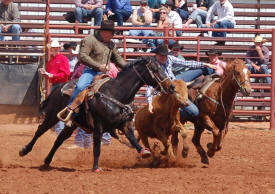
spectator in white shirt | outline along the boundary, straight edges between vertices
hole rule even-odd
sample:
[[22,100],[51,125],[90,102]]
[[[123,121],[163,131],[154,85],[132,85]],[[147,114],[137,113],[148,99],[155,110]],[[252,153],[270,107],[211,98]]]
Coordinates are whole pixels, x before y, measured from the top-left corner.
[[[234,28],[235,24],[234,11],[234,9],[232,5],[229,1],[230,0],[222,0],[215,2],[210,8],[207,14],[206,23],[206,27],[223,28]],[[226,32],[213,32],[212,35],[214,37],[226,37]],[[225,41],[221,41],[216,44],[218,45],[225,45]],[[217,20],[213,20],[216,12],[218,17],[218,19]]]

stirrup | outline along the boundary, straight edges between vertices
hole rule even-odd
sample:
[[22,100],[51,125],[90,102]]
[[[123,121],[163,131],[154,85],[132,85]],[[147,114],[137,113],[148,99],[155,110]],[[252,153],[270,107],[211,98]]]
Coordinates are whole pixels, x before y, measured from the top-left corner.
[[[68,107],[66,107],[61,111],[57,114],[57,116],[59,120],[65,122],[63,123],[68,123],[71,119],[71,117],[74,112],[72,109],[67,106]],[[68,112],[67,117],[66,114],[67,110],[69,113]]]

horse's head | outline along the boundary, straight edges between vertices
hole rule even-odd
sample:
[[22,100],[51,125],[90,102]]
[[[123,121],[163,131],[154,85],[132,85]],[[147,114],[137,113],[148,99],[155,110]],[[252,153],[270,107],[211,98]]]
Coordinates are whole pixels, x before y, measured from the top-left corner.
[[231,63],[232,65],[232,80],[233,78],[236,82],[241,92],[244,96],[249,96],[251,92],[250,76],[250,72],[247,67],[244,61],[240,59],[236,59]]
[[173,93],[175,88],[170,79],[166,74],[160,64],[156,62],[153,58],[149,57],[142,58],[142,59],[138,61],[143,64],[136,65],[137,63],[134,64],[134,69],[138,76],[144,83],[144,84],[153,86],[155,88],[160,88],[161,91],[165,93]]

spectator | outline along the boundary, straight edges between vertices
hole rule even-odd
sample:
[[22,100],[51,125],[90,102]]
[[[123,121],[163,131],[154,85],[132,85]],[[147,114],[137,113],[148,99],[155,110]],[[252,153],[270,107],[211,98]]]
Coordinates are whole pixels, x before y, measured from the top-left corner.
[[[166,27],[171,27],[171,23],[168,17],[168,9],[164,6],[160,8],[160,19],[159,19],[157,27],[163,28]],[[156,46],[160,45],[164,43],[164,40],[162,39],[154,39],[154,44],[153,51],[156,47]],[[155,36],[164,36],[164,34],[162,30],[160,31],[157,30],[154,32]],[[169,45],[171,46],[174,42],[173,40],[169,40]]]
[[[134,10],[133,13],[132,18],[132,22],[133,26],[138,27],[151,27],[152,19],[152,13],[150,9],[148,8],[146,0],[141,0],[140,2],[140,6],[139,8]],[[153,36],[154,34],[153,30],[130,30],[129,33],[130,36]],[[148,44],[148,46],[153,47],[154,47],[154,45],[153,40],[149,39],[144,39],[141,41],[145,44]]]
[[[19,12],[17,4],[14,3],[9,0],[2,0],[0,4],[0,22],[20,22],[20,12]],[[12,35],[12,40],[15,41],[19,41],[20,39],[19,35],[22,31],[22,30],[19,24],[0,24],[0,39],[2,42],[4,39],[3,35],[1,35],[1,33],[11,33],[16,35]]]
[[103,10],[102,8],[103,0],[75,0],[75,7],[76,5],[75,12],[75,18],[79,23],[83,23],[83,18],[86,18],[91,19],[93,16],[94,18],[94,25],[96,26],[100,26],[103,16]]
[[70,72],[73,73],[75,66],[78,62],[78,57],[79,47],[76,42],[68,42],[70,43],[65,43],[63,46],[64,50],[68,52],[68,57],[67,55],[69,62],[70,68]]
[[[118,22],[118,26],[123,26],[123,21],[125,21],[129,19],[132,13],[132,8],[130,2],[130,0],[108,0],[107,2],[106,9],[105,11],[108,17],[108,19],[113,20]],[[119,33],[122,34],[122,32]]]
[[207,12],[212,5],[214,4],[214,0],[196,0],[196,4],[193,4],[193,9],[192,13],[189,18],[187,22],[182,26],[185,27],[189,27],[189,25],[195,21],[196,24],[198,28],[200,28],[205,27],[202,25],[206,23]]
[[180,16],[183,21],[187,19],[189,16],[189,12],[187,4],[187,0],[173,0],[174,4],[176,8],[176,10],[179,14]]
[[[254,40],[254,45],[250,46],[246,54],[246,64],[251,73],[260,74],[269,74],[268,68],[269,56],[269,49],[265,46],[262,45],[266,42],[266,39],[262,38],[261,36],[257,35]],[[270,77],[266,77],[265,80],[266,83],[271,84],[271,79]]]
[[[182,20],[179,14],[175,11],[173,10],[175,10],[175,6],[173,1],[171,0],[169,0],[163,5],[167,8],[168,12],[168,17],[170,24],[170,26],[173,26],[173,24],[175,28],[180,28],[181,30],[182,26]],[[180,36],[182,35],[182,31],[176,31],[176,36]]]
[[[189,68],[198,69],[206,67],[215,68],[213,65],[206,63],[202,63],[200,62],[183,60],[168,54],[168,50],[166,46],[167,45],[162,44],[157,47],[154,51],[156,54],[155,58],[158,63],[161,64],[167,75],[174,81],[175,77],[172,71],[172,67],[174,66],[181,67],[185,67]],[[196,105],[189,101],[190,105],[182,109],[181,110],[181,117],[183,117],[189,120],[193,121],[195,118],[199,113],[199,111]],[[149,85],[146,90],[146,95],[149,106],[148,107],[150,113],[153,113],[152,98],[154,94],[153,92],[153,88]]]
[[[234,10],[232,4],[228,1],[230,0],[219,0],[212,5],[208,11],[206,19],[206,27],[223,28],[234,28],[235,22],[234,14]],[[214,37],[226,37],[226,32],[213,32],[212,35]],[[213,20],[215,13],[217,13],[218,18],[215,22],[214,20],[211,24],[212,19]],[[225,41],[220,41],[215,45],[225,45]]]
[[[171,51],[171,55],[172,55],[180,59],[185,60],[185,59],[181,54],[181,52],[183,48],[184,47],[180,45],[178,41],[175,42],[171,45],[169,47]],[[177,79],[177,75],[178,75],[182,72],[186,71],[189,68],[182,67],[178,67],[172,66],[172,71],[173,73],[176,77]]]
[[153,19],[157,22],[159,21],[160,17],[160,9],[162,4],[165,4],[166,0],[147,0],[149,7],[153,14]]
[[[54,89],[58,87],[62,84],[68,81],[70,75],[70,71],[69,62],[67,58],[68,57],[66,57],[60,53],[61,46],[57,40],[53,40],[49,46],[50,50],[50,59],[46,67],[46,71],[44,68],[39,68],[39,70],[38,70],[41,75],[46,77],[46,79],[48,79],[51,84],[50,92],[54,91]],[[54,126],[54,130],[58,133],[63,130],[64,126],[64,122],[59,122]]]

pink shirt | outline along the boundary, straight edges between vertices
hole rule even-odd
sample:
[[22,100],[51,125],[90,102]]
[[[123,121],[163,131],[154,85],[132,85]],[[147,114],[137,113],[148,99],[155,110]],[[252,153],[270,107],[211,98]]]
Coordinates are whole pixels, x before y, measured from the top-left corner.
[[118,70],[114,64],[112,63],[110,63],[110,69],[108,75],[113,78],[116,78],[119,71]]
[[222,76],[225,68],[226,68],[226,63],[223,61],[219,59],[218,59],[213,63],[214,62],[209,62],[212,64],[217,66],[217,69],[214,71],[220,76]]
[[68,81],[70,75],[70,71],[69,62],[67,57],[59,53],[55,57],[51,58],[47,65],[46,71],[52,74],[53,74],[53,78],[49,78],[50,83],[54,84],[57,83],[63,83]]

